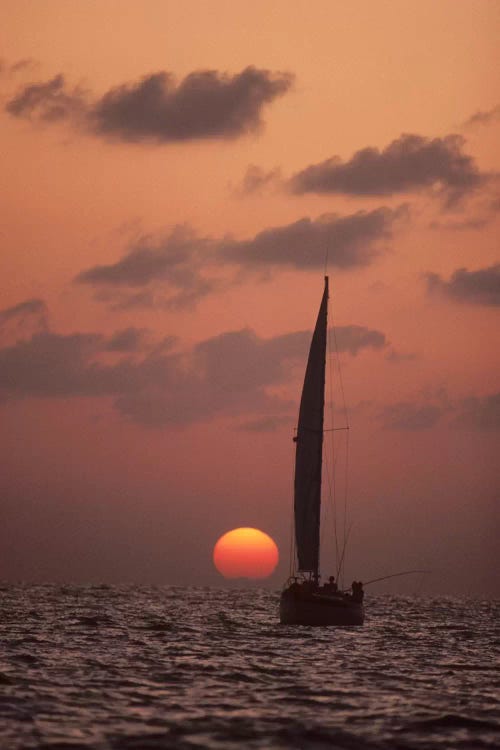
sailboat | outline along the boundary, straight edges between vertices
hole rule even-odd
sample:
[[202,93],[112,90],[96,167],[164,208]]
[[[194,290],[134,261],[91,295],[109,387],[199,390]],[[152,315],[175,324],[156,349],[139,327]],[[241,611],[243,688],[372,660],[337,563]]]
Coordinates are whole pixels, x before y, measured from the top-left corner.
[[326,353],[327,349],[328,276],[325,276],[324,290],[311,343],[301,398],[297,431],[294,440],[296,445],[294,489],[294,512],[295,544],[297,556],[297,575],[291,576],[280,597],[280,622],[289,625],[333,626],[362,625],[364,621],[363,590],[361,583],[355,582],[351,593],[339,591],[333,578],[324,586],[320,586],[320,552],[321,498],[324,422]]

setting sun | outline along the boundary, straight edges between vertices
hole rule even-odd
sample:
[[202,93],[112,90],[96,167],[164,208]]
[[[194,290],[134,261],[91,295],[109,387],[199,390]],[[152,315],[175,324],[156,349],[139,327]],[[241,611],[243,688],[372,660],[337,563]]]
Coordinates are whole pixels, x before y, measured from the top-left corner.
[[267,578],[274,570],[278,562],[279,556],[277,545],[269,535],[255,528],[244,527],[231,530],[220,537],[214,547],[213,558],[215,566],[222,575],[227,578],[245,578],[256,579]]

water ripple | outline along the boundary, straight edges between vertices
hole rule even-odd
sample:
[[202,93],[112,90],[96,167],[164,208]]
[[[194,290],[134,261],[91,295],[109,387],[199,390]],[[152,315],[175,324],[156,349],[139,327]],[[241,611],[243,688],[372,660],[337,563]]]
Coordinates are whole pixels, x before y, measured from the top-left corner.
[[12,586],[0,585],[0,747],[15,750],[41,748],[53,750],[143,750],[211,748],[341,748],[347,750],[437,750],[441,748],[497,748],[500,725],[500,682],[498,677],[499,603],[456,599],[368,598],[368,618],[364,628],[306,628],[279,626],[277,619],[278,594],[271,592],[124,586]]

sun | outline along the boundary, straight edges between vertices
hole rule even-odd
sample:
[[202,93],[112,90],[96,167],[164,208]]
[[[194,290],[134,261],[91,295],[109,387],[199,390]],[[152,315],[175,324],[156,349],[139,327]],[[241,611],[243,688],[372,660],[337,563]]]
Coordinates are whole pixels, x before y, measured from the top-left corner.
[[239,578],[260,579],[267,578],[274,571],[279,559],[278,547],[271,537],[258,529],[246,527],[230,530],[220,537],[214,547],[213,556],[214,565],[225,578]]

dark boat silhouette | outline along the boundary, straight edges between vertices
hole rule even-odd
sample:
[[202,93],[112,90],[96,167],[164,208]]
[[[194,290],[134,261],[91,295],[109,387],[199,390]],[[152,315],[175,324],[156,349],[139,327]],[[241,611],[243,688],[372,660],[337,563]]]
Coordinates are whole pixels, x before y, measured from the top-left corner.
[[294,438],[296,445],[294,491],[294,518],[297,573],[290,578],[281,595],[280,604],[280,620],[282,624],[299,625],[328,626],[362,625],[364,621],[363,594],[362,584],[355,582],[351,593],[338,591],[333,581],[324,586],[320,586],[320,524],[324,421],[326,353],[327,349],[328,277],[325,276],[324,290],[310,347],[300,405],[297,432]]

